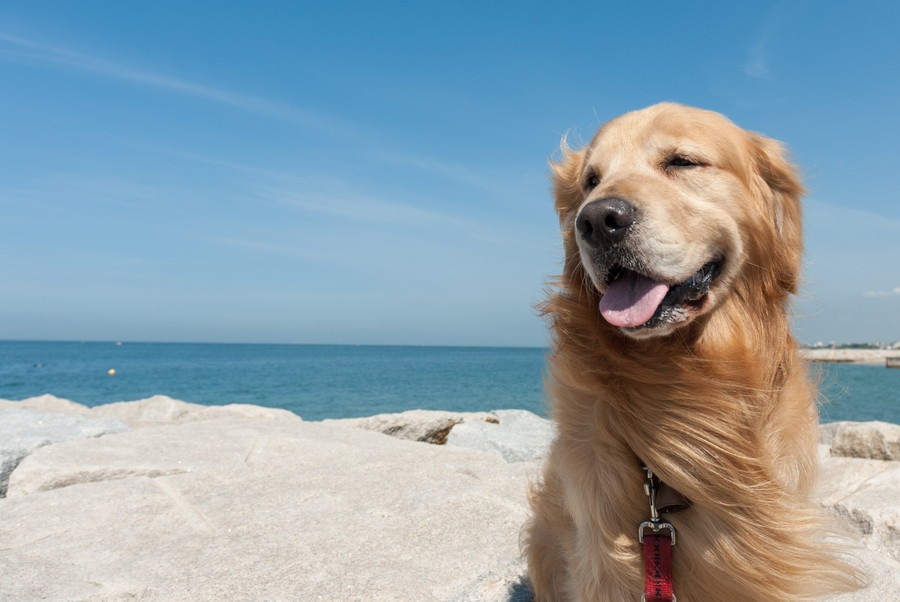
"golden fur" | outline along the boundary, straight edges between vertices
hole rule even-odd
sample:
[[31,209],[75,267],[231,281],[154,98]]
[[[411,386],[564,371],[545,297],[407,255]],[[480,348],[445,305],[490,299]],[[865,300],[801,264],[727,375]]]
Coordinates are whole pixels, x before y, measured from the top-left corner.
[[[675,590],[680,602],[806,600],[835,589],[853,589],[862,578],[822,542],[823,517],[807,499],[817,471],[817,415],[814,392],[789,330],[786,305],[797,288],[801,258],[801,182],[779,143],[739,128],[719,114],[673,104],[661,104],[617,118],[601,128],[588,146],[576,151],[564,147],[561,161],[552,165],[556,209],[559,214],[565,251],[565,269],[542,308],[552,324],[553,346],[547,381],[558,431],[540,484],[530,493],[534,516],[523,533],[532,587],[538,601],[639,601],[644,581],[636,529],[648,516],[642,462],[693,503],[688,510],[664,517],[678,530],[674,564]],[[630,255],[636,265],[674,283],[686,278],[714,255],[725,257],[722,270],[706,297],[681,311],[676,321],[656,328],[632,329],[611,326],[597,310],[606,285],[598,263],[579,244],[575,216],[591,200],[611,196],[627,199],[637,207],[639,226]]]

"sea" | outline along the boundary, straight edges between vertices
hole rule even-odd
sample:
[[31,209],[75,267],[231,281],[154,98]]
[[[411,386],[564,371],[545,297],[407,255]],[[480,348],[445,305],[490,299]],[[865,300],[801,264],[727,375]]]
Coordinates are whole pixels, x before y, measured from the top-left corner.
[[[91,406],[163,395],[193,403],[209,405],[244,403],[290,410],[307,420],[355,417],[417,409],[460,411],[486,411],[498,409],[524,409],[546,417],[548,410],[542,382],[548,350],[544,348],[242,344],[0,341],[0,398],[17,400],[47,393]],[[874,365],[818,364],[813,367],[820,381],[823,422],[843,420],[900,422],[900,371]]]

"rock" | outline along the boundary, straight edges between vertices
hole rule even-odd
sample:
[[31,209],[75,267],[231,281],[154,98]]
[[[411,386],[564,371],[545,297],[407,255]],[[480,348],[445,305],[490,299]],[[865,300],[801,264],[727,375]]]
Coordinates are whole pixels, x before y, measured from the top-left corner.
[[870,549],[857,549],[852,551],[855,558],[854,563],[865,571],[869,579],[869,585],[864,589],[854,592],[829,596],[818,602],[862,602],[889,601],[897,599],[897,589],[900,584],[900,564],[878,552]]
[[900,460],[900,425],[891,424],[883,422],[874,421],[870,422],[843,422],[835,423],[833,438],[831,445],[831,455],[837,456],[883,460]]
[[8,479],[21,460],[38,448],[63,441],[101,436],[107,434],[121,432],[129,428],[119,420],[89,418],[74,414],[44,413],[15,408],[0,410],[0,497],[6,496]]
[[833,442],[835,434],[840,427],[845,424],[850,424],[847,422],[838,422],[823,423],[819,425],[819,444],[830,446]]
[[450,431],[459,423],[472,421],[491,422],[497,422],[497,417],[491,413],[468,413],[422,410],[413,410],[400,413],[375,415],[370,417],[332,420],[324,420],[323,423],[375,431],[401,439],[430,443],[440,445],[445,444]]
[[0,410],[7,409],[18,409],[29,410],[35,412],[43,412],[71,414],[86,416],[90,414],[90,408],[67,399],[57,397],[49,394],[43,395],[24,399],[20,401],[15,401],[0,399]]
[[819,485],[821,504],[851,528],[866,547],[891,557],[900,564],[900,507],[897,503],[897,498],[900,493],[900,463],[862,459],[833,457],[822,460],[820,481]]
[[465,421],[454,426],[447,437],[447,444],[486,451],[500,455],[509,462],[533,461],[546,457],[554,432],[552,422],[525,410],[497,410],[491,413],[498,419],[494,422],[482,421]]
[[206,406],[188,403],[162,395],[131,402],[119,402],[91,408],[50,394],[16,401],[0,399],[0,497],[5,496],[9,476],[23,458],[39,447],[62,441],[119,432],[130,427],[141,427],[236,416],[271,418],[295,415],[285,410],[242,404],[233,404],[222,406]]
[[23,461],[11,478],[9,497],[0,503],[0,575],[5,599],[106,600],[110,599],[183,600],[251,599],[336,600],[497,601],[509,599],[506,590],[519,579],[518,530],[528,514],[525,498],[528,464],[510,464],[495,455],[455,447],[423,445],[357,429],[302,421],[294,416],[274,419],[231,417],[144,428],[96,439],[61,443],[40,449]]
[[[350,421],[304,422],[292,413],[249,406],[202,407],[165,398],[151,399],[90,409],[87,417],[119,417],[132,423],[134,430],[46,445],[22,460],[9,479],[8,497],[0,500],[0,600],[41,599],[90,600],[208,600],[233,599],[316,600],[399,600],[467,602],[523,602],[532,599],[518,549],[519,529],[529,514],[525,497],[529,480],[539,473],[540,463],[526,458],[539,456],[553,434],[544,421],[525,412],[498,411],[491,414],[452,414],[446,446],[426,445],[352,427],[360,423],[409,426],[398,430],[417,440],[441,423],[436,412]],[[892,599],[900,584],[897,539],[900,528],[894,502],[900,490],[897,462],[832,457],[823,445],[821,503],[848,523],[866,547],[855,552],[874,584],[862,592],[827,599],[831,602],[857,602]],[[456,438],[463,442],[489,451],[453,445]],[[516,442],[515,430],[528,433]]]
[[532,461],[546,456],[554,432],[551,422],[530,412],[522,410],[498,410],[487,413],[469,413],[417,410],[394,414],[383,414],[365,418],[326,420],[322,423],[375,431],[398,438],[441,445],[445,444],[485,451],[499,455],[511,462]]
[[209,407],[173,399],[167,396],[157,395],[142,400],[112,403],[94,407],[92,413],[103,416],[113,416],[122,420],[134,427],[138,427],[185,422],[204,412]]
[[211,419],[240,416],[247,417],[283,417],[296,415],[286,410],[243,404],[233,404],[222,406],[208,406],[185,402],[161,395],[136,401],[120,402],[97,406],[89,410],[92,415],[118,418],[133,427],[142,427]]

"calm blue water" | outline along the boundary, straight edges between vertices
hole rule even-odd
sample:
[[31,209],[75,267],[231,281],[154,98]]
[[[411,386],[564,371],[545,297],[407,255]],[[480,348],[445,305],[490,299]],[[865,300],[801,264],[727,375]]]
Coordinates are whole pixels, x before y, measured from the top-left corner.
[[[466,411],[519,408],[546,415],[542,381],[546,349],[534,348],[488,348],[131,343],[25,342],[0,342],[0,398],[17,399],[48,393],[91,406],[118,401],[139,399],[159,394],[200,404],[248,403],[288,409],[308,420],[370,415],[418,408]],[[830,403],[823,409],[823,420],[881,420],[900,423],[900,370],[842,364],[823,365],[823,390]]]
[[360,346],[127,343],[117,346],[111,343],[0,342],[0,398],[16,399],[48,393],[91,406],[116,401],[142,399],[158,393],[189,402],[211,405],[245,403],[288,409],[308,420],[360,416],[419,408],[461,411],[520,408],[544,414],[541,377],[544,363],[544,349]]
[[818,365],[814,370],[821,370],[820,383],[821,418],[823,422],[846,420],[877,420],[900,424],[900,369],[890,369],[880,366],[835,363]]

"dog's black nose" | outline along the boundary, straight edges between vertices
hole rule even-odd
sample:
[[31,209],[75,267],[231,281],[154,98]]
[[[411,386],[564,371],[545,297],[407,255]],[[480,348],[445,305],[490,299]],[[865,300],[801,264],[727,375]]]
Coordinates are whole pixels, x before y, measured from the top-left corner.
[[616,197],[606,197],[589,203],[583,207],[576,220],[576,227],[582,238],[588,243],[595,246],[619,242],[623,239],[629,228],[636,222],[636,211],[635,206],[623,199]]

